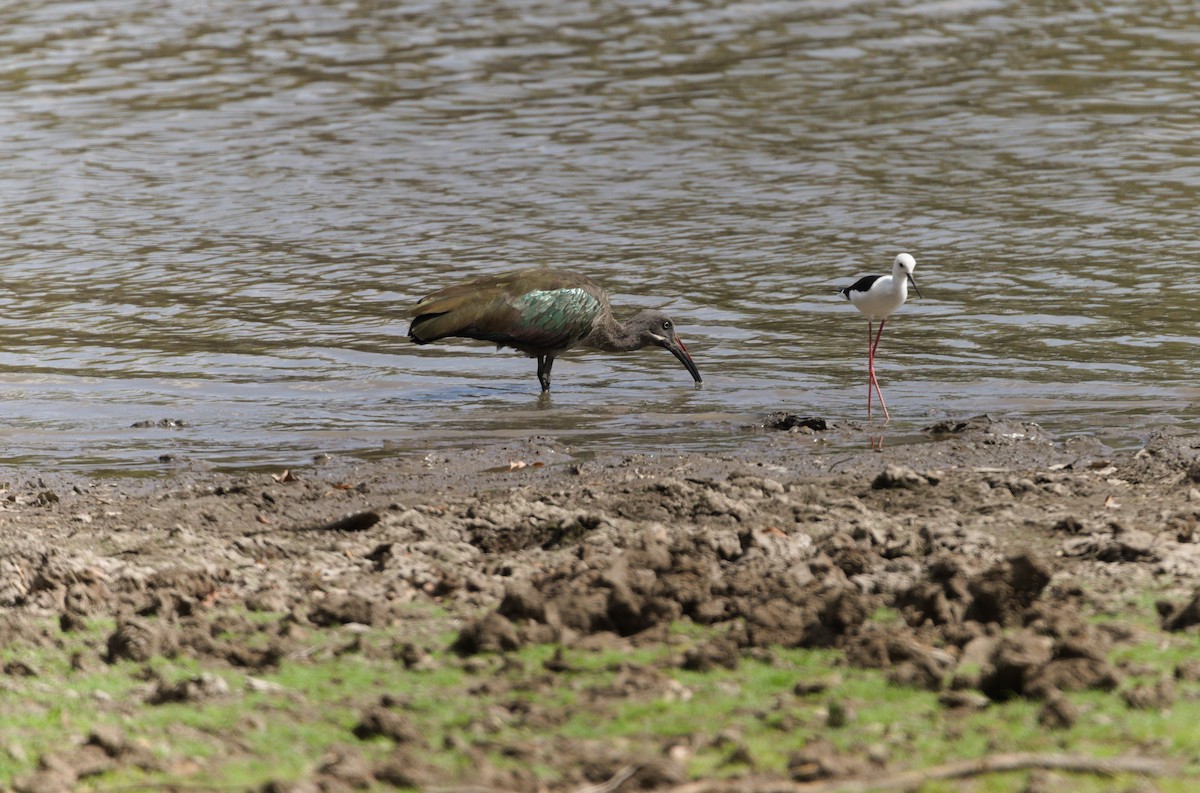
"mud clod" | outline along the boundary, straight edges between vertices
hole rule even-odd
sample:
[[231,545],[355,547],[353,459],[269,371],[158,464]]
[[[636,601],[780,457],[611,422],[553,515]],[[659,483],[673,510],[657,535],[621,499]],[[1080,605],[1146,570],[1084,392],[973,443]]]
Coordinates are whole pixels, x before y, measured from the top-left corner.
[[767,414],[763,421],[763,426],[769,429],[797,432],[801,431],[822,432],[829,429],[829,422],[821,417],[805,416],[783,412]]
[[491,613],[472,622],[463,629],[450,649],[462,655],[472,655],[483,652],[500,652],[514,650],[521,646],[517,631],[512,622],[499,613]]
[[366,740],[379,736],[387,738],[399,744],[422,742],[420,732],[408,718],[383,704],[370,707],[363,712],[353,730],[355,737]]
[[1036,600],[1050,580],[1051,574],[1048,565],[1031,553],[1021,553],[1008,558],[1003,562],[990,568],[981,575],[969,581],[968,586],[972,602],[964,614],[965,619],[983,623],[994,622],[1003,625],[1019,624],[1023,611]]
[[800,750],[789,756],[787,763],[788,774],[793,781],[805,783],[844,777],[857,773],[862,767],[861,760],[839,752],[830,742],[824,739],[816,739],[808,743]]
[[889,465],[885,470],[879,473],[872,482],[871,487],[876,490],[889,489],[917,489],[929,485],[929,479],[906,466],[896,465]]
[[368,599],[354,594],[329,595],[317,603],[309,615],[309,620],[316,625],[323,626],[354,624],[371,625],[376,623],[378,612],[375,603]]
[[165,642],[162,634],[147,621],[139,619],[126,619],[119,622],[116,628],[107,641],[107,651],[105,659],[110,664],[122,660],[145,662],[163,652]]
[[1173,705],[1176,699],[1176,684],[1170,677],[1164,677],[1151,684],[1145,684],[1136,686],[1123,692],[1122,696],[1129,707],[1144,710],[1165,710]]
[[1160,615],[1163,629],[1169,631],[1184,631],[1200,623],[1200,591],[1197,591],[1188,603],[1180,607],[1168,601],[1161,601],[1155,605]]
[[739,662],[739,656],[737,644],[730,637],[722,636],[709,641],[698,647],[692,648],[685,652],[681,668],[697,671],[707,671],[717,668],[736,669]]
[[230,695],[230,687],[224,678],[207,672],[172,684],[161,680],[147,699],[148,704],[156,705],[168,703],[185,702],[191,703],[207,701],[224,697]]
[[[637,766],[620,789],[650,789],[684,783],[690,767],[805,781],[908,770],[919,740],[908,727],[878,732],[855,690],[860,680],[931,692],[947,715],[927,720],[951,744],[1013,698],[1037,699],[1037,721],[1067,750],[1086,714],[1071,705],[1076,691],[1111,692],[1105,705],[1166,711],[1195,698],[1200,662],[1183,661],[1163,680],[1161,665],[1110,662],[1127,644],[1183,644],[1200,619],[1200,591],[1181,598],[1178,583],[1200,578],[1200,510],[1185,481],[1200,444],[1179,434],[1154,438],[1136,455],[1082,442],[1052,444],[1036,425],[980,417],[929,428],[944,441],[834,454],[813,440],[772,433],[754,457],[661,453],[506,471],[505,460],[551,459],[523,449],[496,461],[488,450],[442,452],[339,469],[336,461],[293,477],[172,472],[170,481],[150,486],[19,482],[8,489],[0,529],[0,649],[8,649],[0,681],[17,693],[63,690],[95,699],[100,719],[85,743],[75,731],[35,769],[7,782],[17,790],[67,790],[110,781],[91,777],[143,766],[184,786],[212,771],[220,782],[225,753],[242,769],[257,735],[283,718],[304,717],[339,731],[346,744],[304,759],[301,780],[249,783],[270,790],[344,790],[388,786],[571,790],[607,783]],[[778,689],[730,719],[658,740],[571,737],[559,728],[580,713],[600,721],[631,704],[666,710],[712,696],[737,697],[746,680],[770,678]],[[424,693],[407,702],[385,699],[351,675],[328,682],[343,700],[332,710],[301,668],[330,664],[447,686],[447,707],[462,707],[465,719],[444,730],[428,712]],[[272,703],[200,738],[218,749],[199,760],[188,755],[189,726],[149,736],[137,719],[162,703],[237,708],[242,698]],[[831,662],[878,672],[808,671],[797,648],[827,648]],[[790,743],[764,752],[741,731],[749,718]],[[84,690],[84,679],[126,673],[129,693]],[[1164,633],[1144,624],[1145,592],[1165,597],[1157,609]],[[286,686],[254,676],[278,667],[297,672]],[[796,738],[822,732],[839,742],[812,740],[783,763]],[[27,771],[33,762],[14,740],[13,761]],[[570,705],[543,693],[570,690]],[[102,639],[90,631],[116,624]]]
[[1075,725],[1079,718],[1079,710],[1064,696],[1058,692],[1052,692],[1045,700],[1038,712],[1037,718],[1039,725],[1052,730],[1062,730],[1069,729]]

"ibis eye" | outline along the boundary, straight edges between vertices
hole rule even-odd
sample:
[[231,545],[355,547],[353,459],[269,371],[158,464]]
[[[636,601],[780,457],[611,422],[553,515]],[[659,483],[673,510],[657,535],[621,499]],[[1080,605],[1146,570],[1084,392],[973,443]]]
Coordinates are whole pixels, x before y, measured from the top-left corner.
[[662,324],[662,328],[665,330],[670,330],[672,326],[671,322],[669,320],[665,320]]

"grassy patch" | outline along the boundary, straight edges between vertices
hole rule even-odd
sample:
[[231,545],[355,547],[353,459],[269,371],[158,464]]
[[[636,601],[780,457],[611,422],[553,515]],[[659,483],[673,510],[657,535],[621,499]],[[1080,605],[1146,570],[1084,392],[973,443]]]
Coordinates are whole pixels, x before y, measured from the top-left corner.
[[[850,669],[836,651],[779,649],[766,656],[743,658],[735,670],[690,671],[678,667],[684,650],[711,637],[714,631],[683,623],[660,645],[588,649],[533,646],[508,655],[462,659],[440,648],[415,669],[407,669],[390,651],[399,639],[390,629],[361,632],[355,650],[345,651],[353,635],[343,630],[311,631],[308,650],[290,655],[274,671],[253,674],[279,689],[251,690],[246,671],[185,656],[107,665],[98,660],[111,624],[99,621],[83,631],[55,635],[56,625],[46,624],[51,647],[6,647],[0,657],[18,671],[23,663],[33,675],[10,674],[0,694],[0,786],[35,767],[42,753],[78,744],[96,725],[115,725],[162,761],[157,772],[125,767],[96,778],[97,786],[196,782],[244,788],[311,775],[323,753],[335,744],[354,744],[368,763],[380,761],[393,749],[390,739],[357,740],[352,732],[363,711],[386,695],[423,736],[429,763],[451,775],[470,772],[480,755],[498,769],[520,767],[553,786],[590,747],[609,746],[630,756],[661,756],[672,746],[682,746],[689,774],[720,776],[742,772],[785,773],[789,756],[819,737],[851,756],[885,758],[889,769],[904,770],[1002,752],[1076,752],[1102,757],[1134,752],[1190,759],[1200,757],[1200,684],[1180,680],[1175,704],[1165,712],[1130,709],[1119,693],[1085,692],[1068,695],[1082,715],[1073,728],[1050,732],[1037,723],[1040,703],[1018,699],[976,711],[946,711],[935,693],[893,686],[882,671]],[[1112,660],[1133,672],[1126,686],[1156,680],[1200,651],[1196,637],[1156,635],[1155,642],[1117,648]],[[156,679],[178,681],[205,673],[219,675],[229,685],[230,695],[194,702],[149,705],[145,700]],[[971,782],[973,791],[1022,790],[1027,774],[997,774]],[[519,755],[512,747],[538,746],[555,741],[565,761],[556,765],[554,753]],[[1113,780],[1072,779],[1071,790],[1112,790]],[[1165,779],[1159,789],[1184,791],[1191,786]],[[949,783],[926,786],[927,791],[964,789]]]

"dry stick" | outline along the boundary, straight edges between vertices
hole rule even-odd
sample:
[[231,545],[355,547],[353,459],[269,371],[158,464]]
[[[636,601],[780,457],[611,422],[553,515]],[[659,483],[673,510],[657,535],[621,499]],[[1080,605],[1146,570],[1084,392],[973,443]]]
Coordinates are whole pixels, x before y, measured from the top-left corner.
[[801,783],[782,780],[719,780],[695,782],[664,789],[660,793],[787,793],[864,793],[875,791],[916,788],[928,782],[1023,770],[1053,770],[1110,776],[1123,773],[1150,776],[1167,776],[1179,773],[1176,764],[1166,761],[1140,757],[1095,758],[1077,755],[1025,753],[1013,753],[951,763],[922,770],[906,772],[890,777],[875,777],[868,779],[850,779],[811,783]]
[[[640,769],[638,765],[626,765],[620,769],[609,779],[605,782],[587,786],[577,789],[572,793],[613,793]],[[425,787],[426,793],[516,793],[512,791],[495,788],[476,786],[469,787]]]
[[638,769],[638,765],[626,765],[619,770],[607,781],[599,784],[586,786],[578,789],[574,793],[614,793],[622,784],[636,773]]

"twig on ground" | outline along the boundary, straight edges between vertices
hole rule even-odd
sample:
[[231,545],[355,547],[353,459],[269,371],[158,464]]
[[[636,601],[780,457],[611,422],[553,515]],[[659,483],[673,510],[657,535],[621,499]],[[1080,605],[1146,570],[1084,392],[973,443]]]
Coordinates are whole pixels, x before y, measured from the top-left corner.
[[577,789],[574,793],[614,793],[620,786],[637,772],[639,766],[635,765],[626,765],[620,769],[608,780],[602,783],[587,786]]
[[1127,774],[1161,777],[1178,774],[1178,764],[1169,761],[1135,756],[1096,758],[1080,755],[1024,753],[1010,753],[970,760],[958,761],[925,769],[900,773],[892,776],[875,776],[868,779],[845,779],[805,783],[782,780],[748,779],[699,781],[667,788],[659,793],[863,793],[878,791],[915,789],[928,782],[1024,770],[1051,770],[1108,776]]

